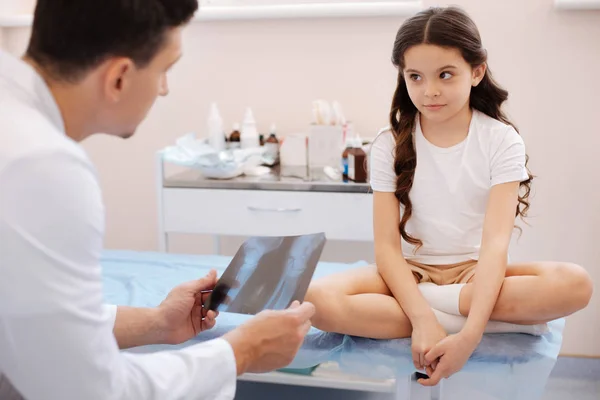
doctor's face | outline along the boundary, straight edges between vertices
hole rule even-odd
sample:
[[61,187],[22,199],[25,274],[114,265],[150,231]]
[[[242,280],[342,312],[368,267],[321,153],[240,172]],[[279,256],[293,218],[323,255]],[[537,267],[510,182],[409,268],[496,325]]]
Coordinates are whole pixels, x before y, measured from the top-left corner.
[[125,138],[131,137],[139,125],[146,117],[158,96],[165,96],[169,93],[167,78],[167,74],[170,69],[181,57],[181,28],[173,28],[166,33],[164,45],[149,63],[139,68],[129,60],[115,66],[116,73],[112,76],[116,79],[108,79],[106,92],[110,100],[102,115],[98,125],[103,126],[102,132]]

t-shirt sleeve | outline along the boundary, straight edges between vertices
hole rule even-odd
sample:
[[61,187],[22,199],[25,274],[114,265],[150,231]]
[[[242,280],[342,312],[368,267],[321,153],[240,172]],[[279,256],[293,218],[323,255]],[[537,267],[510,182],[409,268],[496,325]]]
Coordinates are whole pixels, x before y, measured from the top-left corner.
[[528,179],[529,175],[525,165],[526,161],[526,149],[522,137],[511,127],[500,139],[499,144],[492,153],[491,162],[491,186],[509,182],[521,182]]
[[391,131],[384,131],[377,136],[372,144],[369,155],[370,161],[370,184],[373,191],[386,192],[396,192],[396,176],[394,168],[394,157],[395,141]]

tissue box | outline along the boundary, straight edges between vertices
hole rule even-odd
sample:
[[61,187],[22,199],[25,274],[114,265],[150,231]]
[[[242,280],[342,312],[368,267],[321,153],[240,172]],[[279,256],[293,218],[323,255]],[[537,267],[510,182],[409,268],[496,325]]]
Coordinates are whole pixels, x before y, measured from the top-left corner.
[[311,168],[328,166],[337,168],[340,164],[341,157],[344,150],[343,126],[337,125],[333,126],[327,125],[311,125],[308,135],[308,162]]
[[283,137],[280,149],[280,164],[283,166],[307,166],[307,134],[290,134]]

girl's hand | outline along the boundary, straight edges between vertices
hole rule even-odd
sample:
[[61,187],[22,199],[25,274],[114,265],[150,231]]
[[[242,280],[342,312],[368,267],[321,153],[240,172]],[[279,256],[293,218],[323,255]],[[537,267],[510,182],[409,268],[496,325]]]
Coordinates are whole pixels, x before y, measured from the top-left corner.
[[425,386],[435,386],[440,382],[442,378],[448,378],[462,369],[476,348],[480,341],[463,333],[448,336],[435,345],[425,356],[425,364],[433,366],[427,368],[429,379],[419,379],[418,382]]
[[413,361],[415,368],[420,371],[426,370],[427,366],[432,365],[426,363],[425,355],[431,350],[443,339],[447,337],[447,333],[439,323],[435,317],[420,323],[413,324],[412,341],[412,346],[411,346]]

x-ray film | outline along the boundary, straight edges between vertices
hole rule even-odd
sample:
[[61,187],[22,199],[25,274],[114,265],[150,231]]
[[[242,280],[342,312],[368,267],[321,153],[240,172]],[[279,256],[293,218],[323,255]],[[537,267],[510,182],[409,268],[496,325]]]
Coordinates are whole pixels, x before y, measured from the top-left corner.
[[239,249],[213,290],[205,307],[211,310],[243,314],[256,314],[265,309],[278,310],[287,308],[294,300],[303,301],[307,290],[324,247],[326,240],[324,233],[306,235],[279,237],[256,237],[248,239]]

